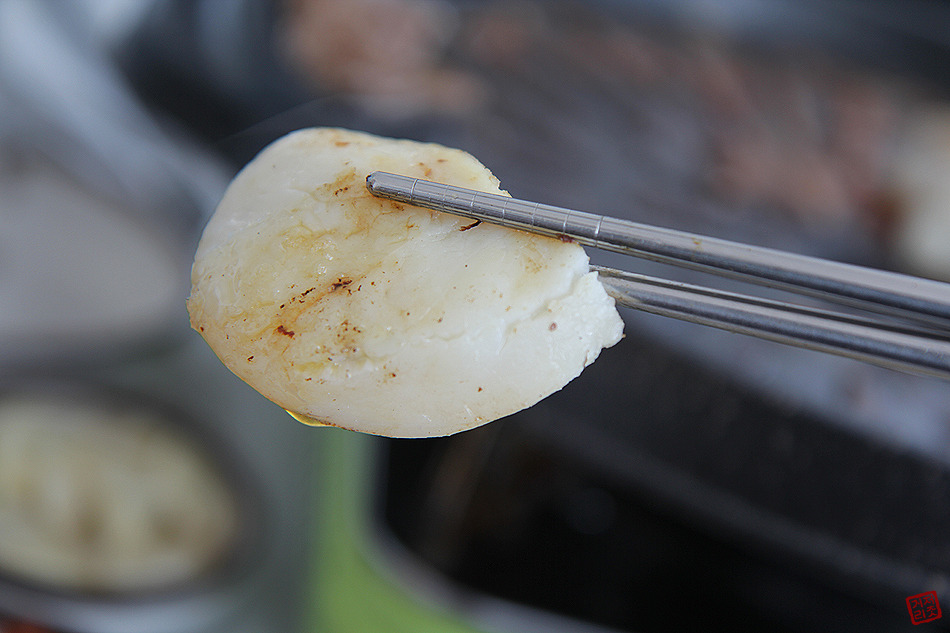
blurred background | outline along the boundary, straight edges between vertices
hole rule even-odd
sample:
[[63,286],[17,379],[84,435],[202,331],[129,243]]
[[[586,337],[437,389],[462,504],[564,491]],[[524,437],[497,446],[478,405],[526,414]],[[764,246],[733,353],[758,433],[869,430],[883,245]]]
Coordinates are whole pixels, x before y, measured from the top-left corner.
[[[785,0],[514,0],[4,0],[0,5],[0,632],[413,631],[898,631],[913,628],[906,598],[929,591],[950,606],[950,391],[944,383],[634,312],[624,312],[628,336],[562,392],[515,416],[447,439],[389,440],[302,426],[233,377],[188,326],[189,267],[198,236],[233,174],[269,142],[299,127],[338,126],[462,147],[480,158],[514,196],[856,263],[950,280],[950,4],[929,1]],[[691,281],[697,274],[591,252],[593,262]],[[941,618],[912,630],[945,630],[950,619]]]

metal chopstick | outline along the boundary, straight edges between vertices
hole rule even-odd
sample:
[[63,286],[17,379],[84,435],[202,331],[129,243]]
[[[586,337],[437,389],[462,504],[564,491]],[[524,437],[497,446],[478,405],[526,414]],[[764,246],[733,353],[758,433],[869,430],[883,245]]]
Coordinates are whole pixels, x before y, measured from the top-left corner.
[[619,303],[635,308],[799,346],[843,355],[896,368],[950,378],[950,284],[632,222],[384,172],[374,172],[367,177],[367,187],[373,195],[551,236],[565,237],[589,246],[686,267],[854,306],[876,313],[908,318],[926,327],[898,326],[878,319],[857,317],[674,282],[593,266],[610,293]]
[[367,179],[367,186],[374,195],[552,236],[567,236],[585,245],[701,270],[857,306],[872,311],[902,315],[950,329],[950,284],[734,242],[526,201],[383,172],[373,172]]
[[950,379],[950,341],[940,337],[929,330],[893,324],[877,320],[714,289],[592,265],[610,295],[620,304],[654,314],[675,318],[804,348],[835,354],[907,372]]

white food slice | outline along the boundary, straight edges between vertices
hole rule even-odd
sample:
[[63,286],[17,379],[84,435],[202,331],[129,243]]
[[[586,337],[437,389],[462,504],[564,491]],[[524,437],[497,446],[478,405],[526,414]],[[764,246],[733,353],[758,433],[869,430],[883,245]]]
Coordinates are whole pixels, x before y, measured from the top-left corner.
[[292,133],[269,146],[237,175],[206,228],[197,250],[188,305],[191,321],[225,365],[263,395],[301,418],[363,432],[396,437],[440,436],[462,431],[516,412],[559,390],[622,336],[622,321],[579,245],[374,198],[365,188],[365,176],[378,169],[498,193],[498,180],[470,154],[438,145],[387,139],[339,129],[309,129]]

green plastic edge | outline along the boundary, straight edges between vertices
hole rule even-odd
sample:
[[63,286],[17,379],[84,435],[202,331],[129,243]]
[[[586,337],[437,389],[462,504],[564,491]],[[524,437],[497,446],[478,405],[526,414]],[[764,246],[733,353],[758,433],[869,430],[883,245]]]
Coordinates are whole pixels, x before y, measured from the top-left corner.
[[322,428],[317,443],[317,471],[314,483],[315,535],[308,602],[305,615],[305,630],[314,633],[429,633],[480,633],[449,613],[439,611],[432,606],[423,604],[409,592],[382,576],[367,559],[373,463],[373,438],[340,429]]

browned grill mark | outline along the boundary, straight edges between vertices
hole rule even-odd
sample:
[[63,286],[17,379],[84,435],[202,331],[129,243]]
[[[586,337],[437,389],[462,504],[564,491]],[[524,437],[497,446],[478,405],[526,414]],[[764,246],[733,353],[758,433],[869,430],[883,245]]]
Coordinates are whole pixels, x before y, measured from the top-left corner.
[[347,277],[339,277],[337,281],[332,283],[330,286],[330,293],[346,287],[350,285],[354,281]]

